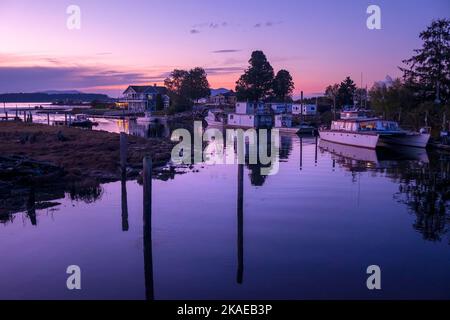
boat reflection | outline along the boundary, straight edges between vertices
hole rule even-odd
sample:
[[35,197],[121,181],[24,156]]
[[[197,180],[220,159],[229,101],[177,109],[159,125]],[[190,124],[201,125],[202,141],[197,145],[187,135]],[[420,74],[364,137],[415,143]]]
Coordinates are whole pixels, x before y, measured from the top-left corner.
[[420,232],[425,240],[436,241],[441,241],[445,235],[450,236],[450,211],[449,207],[450,195],[450,154],[432,152],[422,149],[408,147],[374,150],[343,145],[321,140],[319,149],[323,152],[331,152],[333,163],[337,163],[340,167],[352,173],[370,171],[387,177],[398,184],[398,191],[392,196],[400,203],[406,205],[409,213],[415,216],[413,227],[416,231]]

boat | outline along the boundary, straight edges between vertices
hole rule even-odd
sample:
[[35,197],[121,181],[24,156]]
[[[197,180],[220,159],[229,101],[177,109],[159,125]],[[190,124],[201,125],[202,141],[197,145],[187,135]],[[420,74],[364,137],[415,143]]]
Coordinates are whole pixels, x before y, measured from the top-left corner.
[[389,145],[400,145],[424,148],[426,147],[430,138],[430,132],[429,128],[423,128],[418,132],[404,130],[400,128],[397,122],[384,120],[374,117],[369,117],[366,110],[346,110],[341,113],[341,119],[332,121],[330,129],[320,129],[319,134],[321,139],[337,143],[374,149],[378,146]]
[[208,126],[222,126],[222,125],[226,124],[225,118],[223,111],[219,110],[209,110],[207,115],[205,118],[206,123],[207,121]]
[[98,125],[98,123],[96,122],[94,122],[89,119],[88,119],[87,115],[83,114],[76,114],[74,119],[72,120],[71,118],[69,121],[69,126],[76,127],[90,127]]

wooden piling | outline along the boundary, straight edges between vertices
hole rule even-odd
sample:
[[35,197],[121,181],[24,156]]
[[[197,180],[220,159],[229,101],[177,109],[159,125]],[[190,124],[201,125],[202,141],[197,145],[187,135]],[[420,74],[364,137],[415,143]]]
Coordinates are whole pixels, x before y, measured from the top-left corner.
[[122,216],[121,214],[122,222],[122,231],[128,231],[129,229],[128,214],[127,195],[126,178],[126,172],[124,171],[122,172],[121,185],[121,202]]
[[120,164],[122,172],[126,172],[127,161],[128,143],[127,135],[123,132],[121,132],[120,135]]
[[152,248],[152,185],[152,159],[146,156],[143,160],[143,230],[144,266],[145,280],[146,300],[154,300],[153,275]]
[[7,122],[8,120],[8,112],[5,111],[5,116]]
[[242,285],[243,281],[243,277],[244,263],[243,258],[244,254],[243,223],[243,198],[244,186],[243,182],[244,170],[244,164],[238,164],[238,177],[237,200],[237,227],[238,225],[237,232],[237,250],[238,256],[237,279],[237,283]]
[[47,113],[47,122],[49,126],[50,124],[50,113]]
[[317,166],[318,158],[318,137],[316,134],[315,139],[315,163]]
[[68,123],[67,114],[65,111],[64,116],[65,114],[65,118],[64,122],[67,127]]
[[300,170],[302,170],[303,152],[303,140],[301,136],[300,138]]

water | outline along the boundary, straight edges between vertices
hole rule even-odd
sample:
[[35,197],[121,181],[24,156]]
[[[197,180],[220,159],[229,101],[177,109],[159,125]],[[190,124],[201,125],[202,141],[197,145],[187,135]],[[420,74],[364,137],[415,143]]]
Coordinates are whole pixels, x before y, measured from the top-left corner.
[[[153,179],[151,234],[144,237],[142,185],[135,181],[128,181],[123,189],[120,181],[102,185],[84,194],[64,193],[54,200],[60,204],[49,208],[37,210],[35,219],[29,212],[18,212],[0,224],[0,299],[144,299],[152,296],[156,299],[412,299],[450,298],[450,223],[448,178],[450,173],[449,156],[411,149],[378,152],[342,146],[319,141],[317,149],[315,139],[283,135],[279,174],[266,177],[260,176],[259,165],[243,166],[242,210],[239,209],[238,165],[197,165],[168,180]],[[82,291],[66,290],[66,267],[75,264],[82,269]],[[381,291],[369,291],[366,286],[366,268],[373,264],[381,266]],[[144,263],[144,250],[151,254],[152,262]],[[122,205],[126,190],[126,212]]]

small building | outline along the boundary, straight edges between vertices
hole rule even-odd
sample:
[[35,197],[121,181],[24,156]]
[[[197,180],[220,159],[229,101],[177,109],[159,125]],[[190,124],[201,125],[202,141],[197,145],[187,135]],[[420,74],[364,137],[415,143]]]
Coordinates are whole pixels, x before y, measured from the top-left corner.
[[216,105],[235,105],[236,101],[237,101],[236,96],[236,95],[233,91],[229,91],[229,92],[217,94],[218,95],[212,96],[210,98],[210,103]]
[[287,103],[281,102],[282,103],[277,102],[273,102],[268,104],[271,108],[275,114],[290,113],[292,113],[292,105],[291,103]]
[[277,128],[288,128],[292,127],[292,114],[276,114],[274,118],[275,118],[274,123],[274,127]]
[[266,107],[264,103],[260,102],[236,102],[235,107],[235,112],[238,114],[249,114],[262,113],[266,111]]
[[300,104],[293,104],[292,107],[292,114],[300,115],[298,114],[300,114],[308,116],[313,116],[317,114],[317,105],[313,104],[302,105]]
[[261,102],[236,102],[235,113],[228,114],[227,124],[233,126],[252,128],[269,128],[273,126],[273,119],[272,112],[266,108],[265,104]]
[[124,97],[123,101],[128,104],[128,110],[138,112],[155,111],[157,106],[158,100],[162,102],[165,109],[169,107],[170,99],[167,93],[167,88],[159,86],[153,85],[155,86],[129,86],[123,93]]

